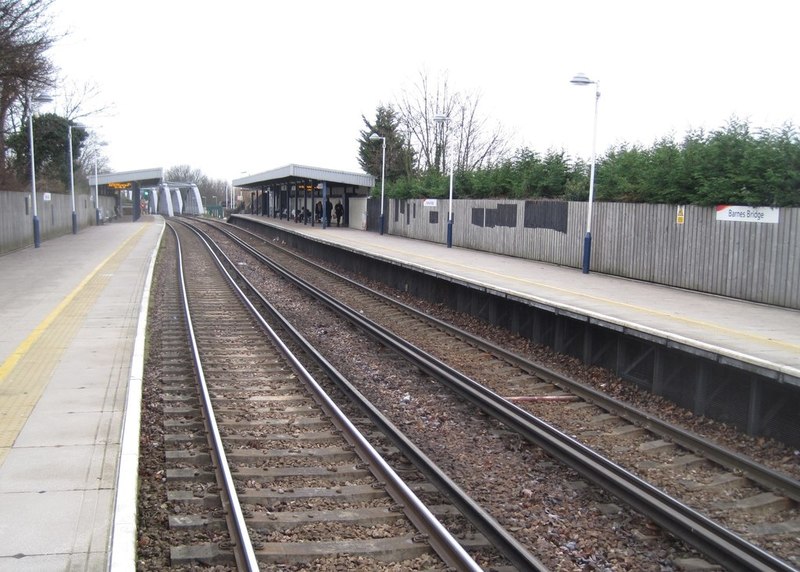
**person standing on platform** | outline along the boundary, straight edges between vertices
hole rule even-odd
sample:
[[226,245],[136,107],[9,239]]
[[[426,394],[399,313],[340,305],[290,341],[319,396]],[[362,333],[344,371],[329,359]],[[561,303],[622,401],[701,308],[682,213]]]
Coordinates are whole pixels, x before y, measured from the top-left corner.
[[341,201],[338,201],[336,205],[334,210],[336,219],[337,221],[337,227],[340,227],[341,219],[343,217],[344,211],[343,204],[342,206]]
[[332,222],[332,218],[331,218],[333,207],[332,203],[329,198],[328,198],[326,202],[325,209],[325,217],[329,226]]
[[322,203],[323,202],[319,201],[315,204],[315,218],[317,223],[321,223],[323,209],[322,208]]

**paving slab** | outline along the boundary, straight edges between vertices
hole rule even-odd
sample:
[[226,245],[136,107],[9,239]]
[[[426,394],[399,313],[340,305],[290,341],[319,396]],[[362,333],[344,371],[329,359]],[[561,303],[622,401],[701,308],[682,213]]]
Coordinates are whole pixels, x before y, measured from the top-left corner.
[[[117,509],[127,511],[121,520],[128,524],[135,520],[135,483],[126,478],[128,473],[136,474],[136,455],[122,455],[123,446],[134,440],[138,446],[138,426],[123,434],[123,423],[128,426],[125,408],[132,377],[140,376],[142,353],[134,348],[144,345],[143,305],[146,301],[155,253],[164,227],[162,217],[147,217],[139,222],[121,222],[83,229],[78,233],[43,242],[39,249],[28,248],[0,257],[0,362],[0,570],[94,571],[108,569],[115,536],[132,546],[135,528],[122,526],[114,533]],[[122,570],[135,570],[132,551],[116,568]],[[134,400],[135,416],[138,421],[138,403]]]

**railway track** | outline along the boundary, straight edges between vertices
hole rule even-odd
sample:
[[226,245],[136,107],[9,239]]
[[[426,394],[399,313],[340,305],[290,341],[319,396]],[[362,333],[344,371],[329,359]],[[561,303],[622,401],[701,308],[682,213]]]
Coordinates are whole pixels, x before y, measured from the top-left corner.
[[[436,499],[438,494],[426,483],[405,484],[315,384],[313,377],[264,321],[245,309],[240,294],[222,276],[208,251],[198,247],[198,238],[183,228],[175,233],[190,247],[184,250],[181,273],[164,273],[160,291],[169,293],[160,302],[167,315],[161,319],[159,376],[161,383],[163,441],[168,468],[158,476],[165,484],[169,524],[178,541],[171,547],[169,566],[224,565],[244,570],[272,567],[308,566],[355,569],[409,568],[474,570],[481,569],[460,545],[473,543],[482,550],[486,543],[478,534],[457,542],[442,526],[414,492]],[[436,505],[433,509],[447,517],[452,506]],[[145,527],[139,538],[150,538]],[[185,301],[176,295],[185,289]],[[139,509],[144,520],[148,509]]]
[[[357,323],[369,316],[388,330],[380,333],[374,324],[361,323],[373,336],[402,353],[431,375],[450,378],[451,387],[546,448],[588,478],[596,479],[604,460],[585,447],[586,460],[577,461],[564,448],[578,447],[568,438],[555,446],[550,440],[556,433],[529,414],[534,412],[546,419],[548,412],[542,404],[564,403],[559,409],[573,412],[555,421],[564,430],[614,457],[612,448],[638,451],[641,464],[628,472],[611,463],[601,481],[603,486],[709,557],[731,569],[793,569],[789,563],[729,531],[738,527],[752,540],[775,550],[788,561],[797,556],[796,545],[783,542],[796,533],[798,489],[797,482],[636,410],[494,346],[359,285],[318,266],[309,271],[309,262],[251,235],[243,235],[243,239],[289,268],[301,265],[308,280],[324,286],[329,302],[335,305],[338,313]],[[634,472],[646,473],[648,480],[665,483],[664,488],[681,488],[684,497],[692,501],[692,493],[699,491],[710,517],[698,513],[635,476]],[[441,349],[442,358],[457,363],[458,372],[433,356],[421,360],[411,356],[414,346]],[[399,335],[409,337],[410,343],[399,340]],[[707,500],[717,491],[721,491],[717,499]],[[483,400],[487,397],[494,403],[490,406]]]

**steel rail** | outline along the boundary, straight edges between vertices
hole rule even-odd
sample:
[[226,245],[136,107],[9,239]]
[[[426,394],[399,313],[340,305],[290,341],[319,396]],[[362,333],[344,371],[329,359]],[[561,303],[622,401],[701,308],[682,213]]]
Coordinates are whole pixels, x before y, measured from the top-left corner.
[[347,278],[334,273],[323,267],[318,267],[324,271],[330,273],[375,296],[398,307],[420,319],[428,322],[473,346],[506,360],[514,365],[583,399],[638,426],[645,428],[668,439],[679,446],[697,453],[727,469],[745,473],[748,479],[768,489],[774,490],[796,502],[800,502],[800,481],[733,452],[707,440],[687,430],[660,419],[654,415],[631,406],[592,388],[533,362],[486,340],[460,329]]
[[[289,361],[300,378],[305,382],[319,404],[330,416],[345,437],[353,446],[360,458],[368,463],[373,473],[394,500],[402,507],[405,514],[426,537],[427,541],[438,555],[450,566],[457,570],[468,572],[477,572],[483,570],[438,520],[344,414],[269,324],[245,293],[231,277],[231,285],[274,343]],[[196,228],[186,225],[197,234],[212,254],[220,267],[224,267],[220,256],[260,302],[268,307],[271,313],[281,321],[281,326],[287,329],[296,340],[302,340],[301,346],[318,363],[325,358],[303,338],[257,290],[219,247],[212,248],[213,241]],[[230,278],[230,272],[224,271]]]
[[[592,388],[533,362],[508,350],[436,318],[306,259],[300,259],[305,263],[348,283],[352,286],[393,305],[414,316],[432,324],[469,344],[502,358],[533,375],[573,393],[605,410],[664,437],[683,448],[700,454],[706,458],[730,470],[743,472],[751,481],[800,503],[800,481],[733,452],[707,440],[687,430],[664,421],[649,413],[626,404]],[[265,240],[248,230],[230,225],[260,240]],[[279,246],[273,246],[296,258],[294,253]]]
[[213,454],[216,459],[215,468],[229,508],[226,512],[233,532],[237,536],[234,540],[234,551],[239,569],[254,572],[258,571],[259,567],[235,487],[234,479],[230,470],[211,401],[194,330],[192,315],[190,310],[184,270],[182,247],[178,233],[170,226],[176,238],[180,291],[190,343],[192,357],[196,370],[197,379],[204,411],[204,420]]
[[[467,494],[418,447],[379,410],[343,375],[323,356],[317,355],[315,359],[320,367],[328,373],[329,377],[381,430],[395,445],[439,490],[443,492],[467,519],[482,532],[496,548],[520,570],[527,570],[544,572],[549,569],[511,535],[489,514]],[[260,301],[282,324],[299,345],[305,346],[309,345],[303,336],[257,291],[253,288],[254,294]],[[269,260],[237,237],[230,235],[230,237],[258,259],[270,264]],[[242,276],[242,280],[250,284],[246,277]]]
[[794,568],[675,499],[553,427],[513,404],[389,331],[365,318],[361,314],[302,280],[273,262],[261,256],[274,270],[293,282],[312,296],[330,305],[335,311],[361,328],[370,335],[409,360],[428,374],[439,379],[480,408],[546,450],[590,480],[616,496],[701,552],[731,570],[772,570],[790,572]]

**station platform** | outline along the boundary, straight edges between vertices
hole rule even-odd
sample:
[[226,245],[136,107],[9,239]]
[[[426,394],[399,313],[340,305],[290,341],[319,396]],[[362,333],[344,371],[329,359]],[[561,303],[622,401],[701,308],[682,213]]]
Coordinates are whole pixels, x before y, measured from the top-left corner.
[[772,370],[781,381],[800,386],[800,311],[728,298],[596,273],[584,274],[578,269],[456,247],[448,248],[445,243],[436,243],[348,228],[323,227],[256,215],[234,215],[263,224],[276,226],[291,232],[377,258],[416,268],[427,274],[442,276],[452,281],[472,283],[486,290],[531,301],[538,306],[587,317],[599,323],[640,332],[712,353],[765,370]]
[[136,222],[118,222],[81,229],[79,233],[41,242],[40,248],[29,247],[0,257],[0,431],[0,570],[60,571],[135,570],[136,480],[138,469],[138,427],[147,303],[155,255],[165,223],[161,217],[144,217]]

